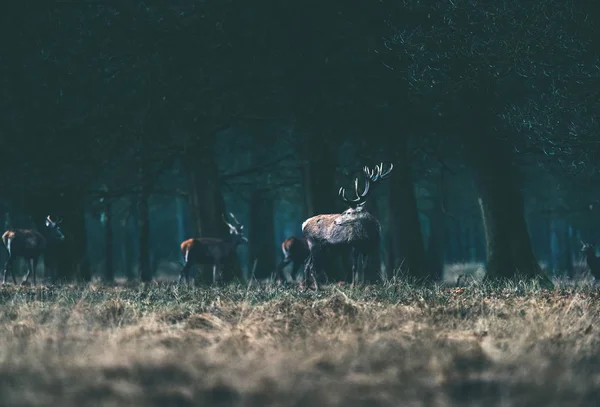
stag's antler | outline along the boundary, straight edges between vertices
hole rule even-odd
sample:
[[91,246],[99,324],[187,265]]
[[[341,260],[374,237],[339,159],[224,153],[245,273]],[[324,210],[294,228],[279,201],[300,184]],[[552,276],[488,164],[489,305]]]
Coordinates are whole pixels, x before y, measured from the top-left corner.
[[393,168],[393,164],[391,162],[389,169],[383,172],[383,168],[384,164],[382,161],[380,165],[376,165],[374,169],[370,169],[366,165],[363,170],[366,175],[370,180],[372,182],[376,182],[388,178]]
[[238,226],[242,225],[241,224],[237,219],[231,211],[229,214],[231,218],[235,221]]
[[341,199],[348,205],[353,208],[357,207],[364,204],[366,202],[366,198],[369,192],[370,188],[370,183],[369,178],[365,178],[365,186],[362,193],[359,193],[358,184],[358,177],[355,180],[355,191],[357,198],[355,199],[349,199],[345,197],[345,190],[342,186],[338,192]]
[[235,226],[234,226],[227,221],[225,215],[226,214],[222,214],[222,218],[225,224],[231,229],[236,229]]
[[61,218],[60,217],[57,221],[53,221],[50,216],[49,214],[47,217],[47,219],[48,221],[54,224],[58,224],[62,223],[63,219]]

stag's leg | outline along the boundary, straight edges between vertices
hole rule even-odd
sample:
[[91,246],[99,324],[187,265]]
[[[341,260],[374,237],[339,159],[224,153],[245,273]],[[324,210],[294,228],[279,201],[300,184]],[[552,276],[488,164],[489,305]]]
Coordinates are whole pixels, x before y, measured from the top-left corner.
[[28,258],[25,259],[27,266],[27,272],[23,279],[21,284],[24,285],[28,284],[28,280],[31,273],[31,265],[32,259]]
[[37,285],[36,280],[36,273],[38,261],[38,258],[34,258],[32,261],[33,282],[34,286]]
[[367,269],[369,262],[369,258],[368,254],[364,253],[361,253],[360,258],[361,256],[361,265],[359,277],[359,283],[364,283],[365,279],[365,272]]
[[5,264],[3,278],[3,284],[6,284],[7,271],[8,272],[10,268],[11,277],[12,275],[13,284],[17,285],[12,262],[12,260],[13,260],[9,252],[9,256]]
[[213,272],[212,270],[213,276],[213,285],[216,285],[217,283],[217,277],[218,265],[219,264],[215,263],[213,265]]
[[321,258],[320,253],[315,251],[309,257],[305,264],[303,280],[304,280],[304,291],[308,290],[309,284],[308,279],[309,275],[311,279],[315,286],[315,290],[318,290],[318,285],[316,277],[316,271],[319,266],[321,262]]
[[360,254],[356,247],[352,247],[351,249],[352,273],[352,279],[351,286],[354,287],[356,283],[357,285],[359,279],[358,275]]
[[[284,270],[286,266],[287,266],[292,262],[291,258],[286,257],[278,266],[276,272],[276,278],[280,279],[282,283],[286,283],[287,281]],[[294,268],[296,268],[296,265],[294,261],[294,264],[290,274],[293,275],[294,273]]]
[[186,260],[185,264],[181,270],[178,282],[180,285],[182,281],[185,278],[186,285],[189,286],[189,274],[191,266],[191,263],[187,261]]

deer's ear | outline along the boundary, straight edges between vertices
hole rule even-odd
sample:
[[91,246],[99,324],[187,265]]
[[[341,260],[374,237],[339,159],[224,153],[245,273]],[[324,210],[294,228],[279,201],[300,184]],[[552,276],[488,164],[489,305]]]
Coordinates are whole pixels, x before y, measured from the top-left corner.
[[47,227],[50,226],[51,223],[50,222],[47,218],[45,221],[45,224]]

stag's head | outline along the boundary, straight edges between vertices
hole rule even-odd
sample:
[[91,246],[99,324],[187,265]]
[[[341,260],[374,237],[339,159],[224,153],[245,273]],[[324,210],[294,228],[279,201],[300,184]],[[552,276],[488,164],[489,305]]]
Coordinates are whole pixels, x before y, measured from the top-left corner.
[[355,179],[354,187],[356,196],[356,198],[350,199],[346,198],[345,194],[345,190],[342,186],[339,191],[339,195],[343,202],[349,206],[349,208],[341,214],[334,222],[334,224],[339,225],[355,221],[362,217],[368,216],[363,204],[365,204],[372,185],[384,179],[388,178],[393,168],[392,162],[386,171],[382,170],[384,166],[383,161],[380,165],[376,165],[373,170],[366,166],[362,169],[365,175],[365,184],[362,192],[359,193],[358,178]]
[[244,226],[238,221],[231,211],[229,214],[232,219],[235,223],[235,226],[227,221],[224,214],[222,216],[224,223],[228,226],[230,235],[234,240],[238,244],[243,243],[247,243],[248,239],[244,236],[243,231]]
[[56,240],[62,241],[66,238],[65,237],[61,230],[59,226],[60,223],[62,223],[62,219],[56,220],[58,221],[53,221],[49,215],[48,215],[46,219],[45,223],[48,233],[48,235],[51,239]]
[[592,255],[596,256],[595,255],[595,249],[594,245],[586,243],[582,241],[581,242],[582,246],[581,251],[585,256]]

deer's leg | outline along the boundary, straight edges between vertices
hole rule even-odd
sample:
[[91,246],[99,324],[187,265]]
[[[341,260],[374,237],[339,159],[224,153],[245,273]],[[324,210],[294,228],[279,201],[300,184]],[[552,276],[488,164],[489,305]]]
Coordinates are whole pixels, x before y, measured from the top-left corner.
[[302,278],[302,282],[304,286],[305,291],[307,288],[307,284],[308,276],[311,272],[312,265],[313,261],[313,257],[312,254],[311,254],[306,261]]
[[28,282],[29,277],[31,273],[31,265],[32,259],[28,258],[25,259],[27,266],[27,270],[26,274],[22,280],[22,285],[26,285]]
[[[277,278],[281,279],[281,282],[284,283],[287,281],[285,276],[284,269],[285,267],[291,263],[291,258],[286,257],[282,262],[278,265],[276,273],[276,278]],[[293,267],[296,267],[295,261]],[[292,274],[294,273],[294,269],[292,269]]]
[[351,286],[354,287],[356,283],[357,284],[358,284],[359,262],[360,254],[356,247],[352,247],[351,250],[352,273],[352,279]]
[[322,262],[322,258],[320,250],[314,250],[311,254],[305,265],[304,274],[304,278],[303,278],[305,286],[304,290],[308,289],[309,285],[308,276],[314,282],[315,290],[318,290],[318,285],[316,277],[316,273],[320,266]]
[[15,283],[16,285],[16,281],[12,267],[12,258],[9,253],[9,256],[5,263],[3,277],[3,284],[6,284],[6,279],[8,270],[10,269],[14,285]]
[[217,274],[218,264],[215,262],[213,265],[213,272],[212,270],[213,276],[213,285],[216,285],[217,283]]
[[359,281],[361,284],[364,283],[365,279],[365,273],[369,264],[369,258],[368,254],[364,253],[361,253],[360,258],[361,256],[361,266],[360,270]]
[[180,285],[182,281],[185,278],[186,285],[189,285],[189,274],[191,266],[191,262],[187,261],[186,262],[182,269],[181,270],[178,282]]
[[36,280],[36,271],[38,262],[38,258],[34,258],[33,260],[32,258],[32,266],[33,278],[33,282],[34,286],[37,285]]

